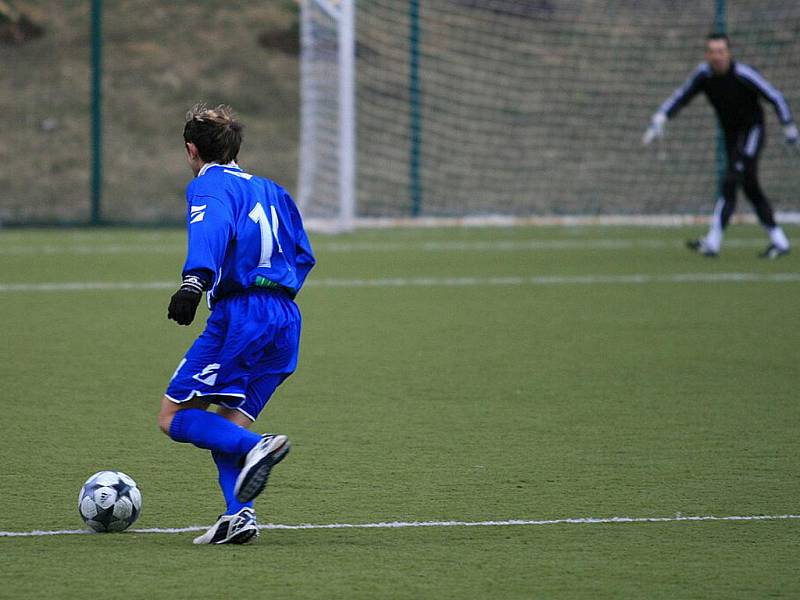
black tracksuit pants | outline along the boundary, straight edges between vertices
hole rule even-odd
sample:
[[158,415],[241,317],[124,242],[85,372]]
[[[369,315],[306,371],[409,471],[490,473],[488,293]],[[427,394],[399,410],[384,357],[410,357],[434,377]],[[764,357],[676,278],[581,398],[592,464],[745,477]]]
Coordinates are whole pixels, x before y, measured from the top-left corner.
[[747,198],[752,205],[761,224],[770,229],[776,226],[773,210],[758,181],[758,159],[765,140],[765,128],[763,123],[756,123],[745,129],[725,130],[724,137],[727,163],[726,170],[722,185],[720,202],[715,212],[719,219],[722,228],[726,227],[736,207],[737,188],[741,185]]

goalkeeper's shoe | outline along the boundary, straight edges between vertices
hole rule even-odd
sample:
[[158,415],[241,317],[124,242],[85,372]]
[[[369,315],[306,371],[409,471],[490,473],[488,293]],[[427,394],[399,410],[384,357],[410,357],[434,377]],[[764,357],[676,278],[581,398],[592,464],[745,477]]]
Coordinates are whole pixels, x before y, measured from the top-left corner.
[[259,534],[254,511],[250,507],[245,507],[233,515],[221,515],[215,524],[204,534],[195,538],[192,542],[197,545],[210,544],[245,544],[255,539]]
[[708,257],[713,258],[718,256],[718,251],[711,247],[702,239],[698,239],[696,240],[689,240],[685,243],[689,249],[702,255]]
[[275,434],[265,434],[255,447],[248,452],[244,459],[244,464],[235,484],[234,492],[239,502],[249,502],[261,493],[265,487],[272,468],[282,460],[289,451],[290,445],[287,436]]
[[763,252],[759,254],[759,257],[763,258],[772,259],[776,259],[788,255],[790,251],[789,247],[782,248],[774,244],[770,244]]

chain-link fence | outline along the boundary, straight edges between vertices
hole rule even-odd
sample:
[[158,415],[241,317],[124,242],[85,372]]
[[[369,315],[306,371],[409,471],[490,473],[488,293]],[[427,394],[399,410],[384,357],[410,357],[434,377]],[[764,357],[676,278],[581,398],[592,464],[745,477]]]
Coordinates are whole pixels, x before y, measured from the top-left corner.
[[[358,216],[706,212],[714,195],[716,128],[710,107],[700,97],[669,126],[667,140],[657,149],[643,149],[638,141],[651,113],[702,58],[703,38],[714,23],[719,0],[485,0],[433,0],[413,3],[384,0],[356,1],[358,149]],[[108,223],[179,223],[183,213],[183,190],[189,178],[181,138],[184,112],[195,102],[230,103],[247,126],[240,161],[245,168],[273,178],[294,191],[298,151],[298,18],[296,2],[106,0],[102,5],[102,104],[102,183],[98,218]],[[93,216],[92,61],[92,1],[13,0],[0,5],[0,223],[87,223]],[[739,0],[727,3],[727,24],[736,57],[759,68],[800,110],[800,3],[788,0]],[[769,142],[762,161],[763,180],[778,209],[800,210],[800,169],[783,154],[776,119],[767,105]],[[337,202],[336,173],[319,173],[320,181],[332,189],[318,188],[310,210]],[[323,136],[318,141],[320,168],[335,168],[335,141]],[[330,47],[319,56],[334,62]],[[322,45],[336,42],[322,35]]]
[[[98,218],[105,222],[158,224],[181,221],[184,209],[183,192],[191,174],[186,164],[181,134],[186,110],[196,102],[232,104],[245,124],[245,139],[240,156],[241,165],[292,188],[296,178],[297,126],[297,5],[291,0],[279,2],[214,1],[210,2],[123,0],[102,2],[102,37],[97,40],[102,57],[102,185]],[[0,24],[0,30],[15,31],[14,18],[21,14],[41,29],[39,36],[0,36],[0,224],[29,223],[83,223],[92,219],[92,1],[66,2],[21,0],[7,3],[18,13]]]
[[[357,216],[366,217],[707,213],[712,205],[717,187],[717,125],[711,108],[701,95],[670,124],[664,142],[644,149],[639,141],[651,115],[703,59],[705,36],[713,29],[725,26],[731,35],[734,57],[756,67],[800,110],[800,3],[793,0],[688,1],[684,0],[445,0],[415,1],[366,0],[356,2]],[[310,89],[312,106],[306,106],[316,132],[302,128],[311,150],[303,149],[310,171],[301,170],[307,214],[329,219],[338,213],[337,160],[341,159],[336,137],[336,54],[335,15],[326,0],[306,0],[303,89]],[[769,141],[761,165],[764,185],[779,209],[800,209],[800,162],[785,156],[779,124],[772,107],[765,102]]]

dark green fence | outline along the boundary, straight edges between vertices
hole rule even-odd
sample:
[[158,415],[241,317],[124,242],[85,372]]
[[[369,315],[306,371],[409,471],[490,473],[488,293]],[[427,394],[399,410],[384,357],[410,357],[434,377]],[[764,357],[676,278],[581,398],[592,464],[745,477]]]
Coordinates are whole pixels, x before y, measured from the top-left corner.
[[61,2],[38,0],[13,0],[10,5],[43,30],[43,34],[23,39],[0,36],[0,226],[23,224],[143,223],[150,224],[179,223],[182,217],[184,188],[191,175],[185,161],[181,135],[185,111],[195,102],[228,103],[237,109],[247,128],[240,159],[244,167],[273,177],[292,189],[296,178],[298,125],[297,6],[293,0],[266,2],[229,1],[223,2],[88,0]]
[[[293,190],[297,174],[298,132],[298,39],[296,2],[95,0],[67,2],[20,0],[9,3],[42,30],[28,36],[0,35],[0,226],[34,224],[170,224],[182,221],[184,188],[190,176],[181,139],[184,113],[194,102],[228,103],[238,110],[247,128],[240,161],[245,168],[270,176]],[[522,204],[507,201],[509,212],[634,212],[707,211],[713,192],[713,166],[701,162],[713,159],[713,131],[699,144],[694,128],[713,129],[708,108],[693,106],[669,132],[669,160],[657,162],[631,145],[660,101],[701,58],[703,32],[715,26],[731,32],[736,53],[763,70],[787,95],[795,109],[800,108],[800,7],[792,0],[690,2],[683,0],[531,1],[545,17],[534,17],[520,7],[527,2],[456,0],[400,3],[362,0],[356,27],[380,32],[359,42],[359,67],[384,73],[397,68],[401,85],[377,90],[374,103],[361,84],[359,99],[369,103],[359,128],[359,153],[377,162],[374,170],[359,164],[359,201],[361,213],[377,216],[396,210],[379,204],[396,193],[412,198],[412,214],[448,214],[448,209],[429,204],[435,195],[430,151],[454,130],[430,126],[440,114],[431,103],[430,90],[449,74],[432,70],[432,65],[452,50],[423,17],[432,13],[462,10],[472,19],[494,18],[516,29],[520,18],[539,44],[523,46],[542,61],[544,98],[552,86],[565,90],[564,106],[543,105],[529,138],[561,144],[550,153],[519,166],[518,186]],[[647,77],[658,77],[650,92],[615,121],[613,111],[586,123],[559,117],[559,109],[590,120],[582,96],[597,79],[608,97],[631,74],[620,71],[648,60],[660,61]],[[788,167],[770,114],[772,136],[763,167],[767,190],[781,200],[778,209],[799,210],[797,168]],[[407,90],[419,109],[406,117],[417,143],[409,152],[400,144],[384,144],[380,130],[399,116],[392,112],[392,102]],[[673,196],[637,197],[635,181],[657,179]],[[635,31],[650,32],[651,15],[664,19],[664,39],[634,38]],[[410,29],[371,16],[384,10],[411,17]],[[385,52],[393,36],[418,40],[402,53]],[[410,175],[411,192],[404,195],[389,167]],[[626,147],[601,145],[624,129]],[[615,166],[636,164],[622,178],[614,175]],[[524,205],[531,189],[537,189],[537,206]],[[485,9],[514,4],[519,14]],[[398,160],[383,154],[389,145],[399,150]],[[684,27],[686,10],[701,16]],[[584,76],[583,92],[569,87]],[[708,206],[696,202],[696,194],[709,196]],[[612,73],[601,78],[595,71],[608,66]],[[14,26],[0,19],[0,33]],[[683,198],[684,204],[669,204],[672,197]],[[558,173],[567,166],[578,175]],[[397,210],[407,216],[405,199]],[[449,201],[451,182],[442,194]],[[614,192],[621,185],[629,197]],[[598,164],[602,177],[591,175]],[[480,45],[468,48],[479,55]],[[523,101],[536,102],[530,93]]]

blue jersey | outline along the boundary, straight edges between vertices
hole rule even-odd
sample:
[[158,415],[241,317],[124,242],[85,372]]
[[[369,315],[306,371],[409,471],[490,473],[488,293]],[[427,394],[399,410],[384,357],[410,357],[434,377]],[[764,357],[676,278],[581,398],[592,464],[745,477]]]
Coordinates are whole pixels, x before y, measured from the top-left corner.
[[272,181],[246,173],[234,163],[227,165],[207,164],[187,188],[188,253],[182,274],[195,274],[204,279],[209,287],[208,294],[209,305],[213,306],[214,300],[255,287],[277,287],[285,290],[293,297],[301,288],[315,261],[298,209],[288,192]]

